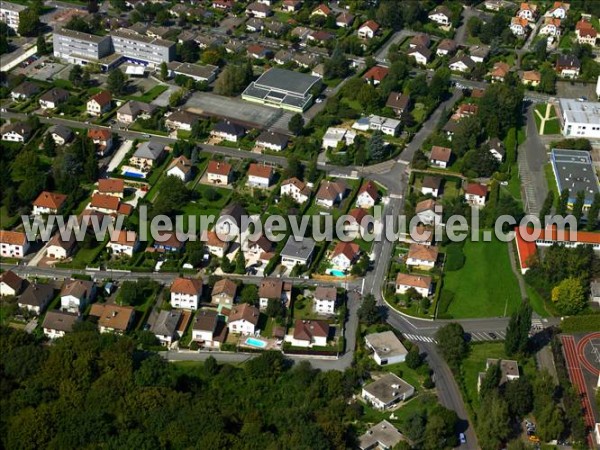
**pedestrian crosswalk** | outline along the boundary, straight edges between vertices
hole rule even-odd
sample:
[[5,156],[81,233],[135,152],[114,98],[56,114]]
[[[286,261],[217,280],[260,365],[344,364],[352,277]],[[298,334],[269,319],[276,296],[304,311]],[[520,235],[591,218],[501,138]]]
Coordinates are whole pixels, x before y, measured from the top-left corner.
[[505,340],[505,331],[496,331],[494,332],[473,332],[469,333],[471,337],[471,341],[482,341]]
[[404,337],[412,341],[426,342],[433,343],[437,343],[437,341],[431,337],[418,335],[408,334],[404,334]]

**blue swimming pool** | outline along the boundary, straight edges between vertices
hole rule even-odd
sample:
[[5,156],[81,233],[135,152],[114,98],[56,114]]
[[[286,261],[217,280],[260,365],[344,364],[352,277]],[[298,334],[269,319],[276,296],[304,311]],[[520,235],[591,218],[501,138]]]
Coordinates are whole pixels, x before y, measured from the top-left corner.
[[247,338],[245,342],[245,344],[253,347],[260,348],[264,348],[267,346],[267,342],[258,339],[252,338]]
[[135,178],[145,178],[145,176],[143,174],[135,172],[126,171],[125,173],[124,171],[124,175],[127,176]]
[[343,271],[337,270],[332,270],[331,269],[330,274],[337,277],[345,277],[345,273]]

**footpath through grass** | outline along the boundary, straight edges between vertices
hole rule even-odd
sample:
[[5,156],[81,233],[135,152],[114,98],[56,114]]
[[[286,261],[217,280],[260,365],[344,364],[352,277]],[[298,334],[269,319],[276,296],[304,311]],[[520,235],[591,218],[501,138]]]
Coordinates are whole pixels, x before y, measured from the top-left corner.
[[446,309],[446,313],[454,318],[496,317],[511,314],[519,305],[521,298],[517,280],[511,268],[507,244],[495,239],[490,242],[478,242],[466,241],[463,248],[465,263],[459,270],[445,272],[442,296],[451,294],[452,300]]

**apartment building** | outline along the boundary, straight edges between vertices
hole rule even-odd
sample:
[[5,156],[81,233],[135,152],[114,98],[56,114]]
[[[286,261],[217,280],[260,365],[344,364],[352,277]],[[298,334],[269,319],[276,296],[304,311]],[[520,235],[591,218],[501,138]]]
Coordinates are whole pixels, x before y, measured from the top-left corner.
[[26,9],[27,7],[23,5],[10,3],[3,1],[0,4],[0,20],[6,23],[8,27],[12,29],[17,32],[20,21],[20,13]]
[[112,53],[111,36],[100,36],[67,29],[55,30],[53,34],[53,49],[55,57],[63,59],[72,64],[84,65],[90,62],[98,62]]
[[114,52],[121,55],[127,60],[134,63],[153,66],[159,65],[163,62],[169,62],[174,60],[176,44],[175,42],[157,38],[154,38],[139,34],[134,31],[126,29],[120,29],[112,32],[111,35]]

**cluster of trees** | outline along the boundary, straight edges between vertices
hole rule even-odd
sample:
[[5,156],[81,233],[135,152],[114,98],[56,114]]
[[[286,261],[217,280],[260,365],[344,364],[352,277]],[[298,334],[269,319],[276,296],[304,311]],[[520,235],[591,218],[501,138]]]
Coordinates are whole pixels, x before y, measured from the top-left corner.
[[451,369],[457,374],[460,369],[460,365],[469,352],[469,344],[465,338],[465,333],[463,328],[459,323],[453,322],[438,329],[435,336],[439,350],[442,356],[446,361]]
[[69,74],[69,80],[75,87],[80,88],[86,88],[90,86],[90,75],[89,71],[85,70],[79,65],[74,65]]
[[506,355],[511,356],[518,354],[525,354],[528,350],[529,338],[529,334],[531,327],[532,308],[528,302],[522,302],[517,310],[511,316],[506,332],[506,336],[504,344]]
[[158,292],[160,288],[160,284],[157,282],[149,278],[141,278],[136,281],[123,281],[119,289],[116,301],[119,305],[126,306],[137,306],[141,305],[150,297]]
[[91,446],[106,446],[110,448],[243,448],[249,441],[259,448],[280,448],[341,449],[354,447],[356,443],[352,423],[360,418],[360,407],[347,403],[359,381],[354,370],[322,372],[312,369],[309,363],[300,363],[291,369],[279,352],[267,352],[238,368],[228,365],[219,366],[212,357],[201,366],[180,368],[156,355],[135,350],[139,342],[133,338],[98,333],[90,323],[77,325],[78,330],[49,347],[36,343],[33,337],[19,330],[0,328],[0,340],[3,350],[0,360],[0,379],[4,388],[0,404],[4,413],[0,419],[2,442],[5,449],[76,448]]
[[467,31],[470,36],[477,38],[483,43],[489,45],[493,44],[510,46],[516,41],[516,37],[512,33],[509,28],[511,16],[507,14],[497,13],[499,14],[494,14],[490,21],[484,21],[480,18],[476,16],[470,17],[467,23]]
[[253,68],[251,60],[248,59],[245,63],[229,64],[225,67],[215,83],[215,87],[214,89],[216,94],[227,96],[234,96],[242,92],[253,79]]
[[576,314],[584,310],[587,305],[587,295],[589,291],[590,280],[600,274],[600,266],[592,248],[588,246],[581,246],[570,248],[556,244],[547,249],[543,258],[534,258],[525,277],[528,283],[532,286],[545,298],[551,298],[559,312],[566,315]]
[[192,194],[185,184],[185,182],[176,176],[167,176],[161,181],[159,193],[152,207],[152,216],[163,215],[172,216],[178,213],[188,202],[191,198]]
[[115,69],[111,70],[107,78],[107,86],[110,92],[116,95],[122,94],[126,91],[127,77],[119,67]]
[[101,15],[97,14],[92,14],[90,17],[86,16],[86,19],[79,15],[74,15],[65,26],[69,30],[92,34],[100,34],[103,32],[104,28]]

